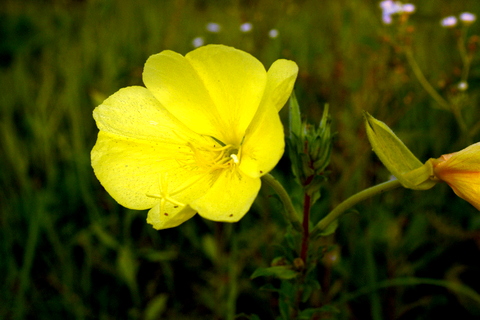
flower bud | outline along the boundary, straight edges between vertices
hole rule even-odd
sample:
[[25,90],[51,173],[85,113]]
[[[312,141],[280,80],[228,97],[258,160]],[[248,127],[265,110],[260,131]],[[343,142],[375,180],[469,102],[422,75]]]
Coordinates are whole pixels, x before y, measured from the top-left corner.
[[318,126],[311,125],[301,121],[301,117],[298,102],[293,94],[290,101],[289,115],[290,119],[290,126],[287,144],[290,157],[292,164],[292,170],[298,182],[311,194],[315,193],[319,190],[321,182],[325,180],[324,172],[330,161],[330,157],[332,148],[332,140],[333,136],[330,127],[330,117],[328,111],[328,105],[325,107],[322,118]]
[[431,175],[431,163],[423,164],[415,156],[386,124],[376,119],[365,111],[365,119],[367,135],[374,151],[385,166],[399,181],[403,187],[415,190],[427,190],[434,186],[436,183],[430,179]]
[[459,197],[467,201],[480,211],[480,141],[458,152],[444,155],[437,159],[429,159],[433,166],[433,171],[435,178],[443,181],[447,183]]

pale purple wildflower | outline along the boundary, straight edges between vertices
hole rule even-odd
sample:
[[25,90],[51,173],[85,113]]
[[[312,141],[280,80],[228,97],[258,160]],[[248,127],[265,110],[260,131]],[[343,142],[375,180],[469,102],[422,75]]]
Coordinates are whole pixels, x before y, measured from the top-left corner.
[[390,14],[382,14],[382,21],[386,24],[391,24],[392,22],[392,18]]
[[206,30],[212,33],[217,33],[221,31],[221,25],[217,23],[213,22],[208,22],[206,26]]
[[253,27],[252,23],[248,22],[243,23],[240,27],[240,31],[245,33],[250,32],[253,28]]
[[468,89],[468,83],[466,81],[462,81],[458,83],[457,87],[460,91],[464,91]]
[[402,10],[405,14],[406,13],[410,14],[415,12],[416,8],[414,4],[413,4],[408,3],[403,5]]
[[197,48],[204,45],[204,41],[203,37],[197,37],[192,40],[192,44],[194,48]]
[[399,14],[409,14],[413,13],[416,9],[415,5],[409,3],[405,4],[399,1],[387,0],[383,0],[385,1],[381,1],[379,5],[382,10],[382,21],[386,24],[391,24],[393,19],[392,20],[392,15]]
[[397,0],[397,2],[390,0],[383,0],[385,1],[381,1],[379,5],[383,12],[383,15],[391,15],[399,12],[401,9],[402,8],[399,2]]
[[449,16],[441,20],[441,25],[444,27],[448,28],[455,27],[457,24],[457,18],[454,16]]
[[276,29],[271,29],[268,34],[270,38],[277,38],[279,34],[279,31]]
[[468,25],[471,24],[476,21],[476,15],[472,13],[466,12],[460,14],[459,18],[463,23]]

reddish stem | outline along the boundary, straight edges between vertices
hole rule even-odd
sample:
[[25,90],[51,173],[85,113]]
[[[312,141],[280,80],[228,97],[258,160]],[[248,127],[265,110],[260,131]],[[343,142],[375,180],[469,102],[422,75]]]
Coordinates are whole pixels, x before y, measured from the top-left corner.
[[309,221],[311,202],[311,197],[306,191],[305,194],[304,198],[303,215],[303,233],[301,250],[300,257],[306,265],[309,242]]

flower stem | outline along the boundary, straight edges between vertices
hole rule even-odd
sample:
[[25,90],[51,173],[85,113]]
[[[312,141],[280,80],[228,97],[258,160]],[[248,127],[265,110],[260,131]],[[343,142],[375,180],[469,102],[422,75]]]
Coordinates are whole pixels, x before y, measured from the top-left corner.
[[[413,56],[412,51],[408,48],[405,49],[406,58],[419,82],[427,93],[444,109],[451,111],[454,115],[457,122],[460,128],[464,132],[466,133],[467,127],[463,118],[460,110],[458,106],[450,103],[439,94],[433,87],[425,77],[418,64]],[[468,66],[464,66],[464,69]]]
[[268,172],[266,175],[262,176],[262,180],[272,188],[276,192],[284,206],[285,210],[285,217],[298,232],[303,232],[302,224],[301,224],[297,214],[290,197],[287,192],[279,181],[270,174]]
[[236,305],[238,294],[238,283],[237,285],[238,277],[238,272],[239,267],[237,263],[238,255],[236,235],[233,229],[231,233],[230,247],[230,251],[228,259],[228,267],[227,276],[229,280],[228,286],[226,308],[226,320],[234,320],[236,313]]
[[461,77],[461,81],[467,81],[470,68],[471,58],[468,53],[466,47],[465,43],[466,41],[466,35],[468,27],[464,26],[464,27],[461,31],[460,35],[457,42],[458,49],[462,60],[463,65]]
[[412,51],[408,48],[406,48],[405,51],[406,58],[419,82],[427,93],[443,108],[448,110],[452,109],[450,103],[445,100],[433,87],[425,77],[418,64],[413,56]]
[[306,265],[307,259],[308,250],[309,242],[309,237],[310,231],[309,233],[310,213],[311,206],[312,200],[311,202],[311,197],[306,191],[305,194],[304,198],[303,219],[303,231],[302,244],[301,248],[300,257]]
[[396,179],[395,179],[374,186],[366,189],[358,193],[353,195],[345,200],[332,210],[330,213],[317,223],[317,225],[313,228],[310,237],[315,238],[323,231],[344,212],[363,200],[370,198],[378,194],[401,186],[400,182]]

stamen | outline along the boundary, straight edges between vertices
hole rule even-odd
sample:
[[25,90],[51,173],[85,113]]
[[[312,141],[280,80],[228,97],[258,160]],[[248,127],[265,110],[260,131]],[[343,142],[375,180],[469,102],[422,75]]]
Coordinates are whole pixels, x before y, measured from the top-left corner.
[[239,160],[236,154],[231,154],[230,156],[233,160],[234,163],[237,164],[239,163]]
[[146,194],[147,197],[155,198],[160,200],[160,213],[164,213],[167,202],[169,202],[178,208],[179,207],[184,207],[187,205],[172,198],[172,196],[182,191],[189,186],[183,186],[179,189],[178,189],[173,192],[169,192],[168,187],[168,172],[163,175],[159,175],[159,188],[160,194]]
[[232,166],[240,163],[241,155],[241,148],[231,144],[227,144],[213,137],[209,136],[215,142],[213,143],[209,142],[205,143],[198,141],[198,143],[188,142],[187,143],[191,150],[192,159],[195,163],[192,169],[197,169],[199,174],[209,174],[217,170],[232,168]]

